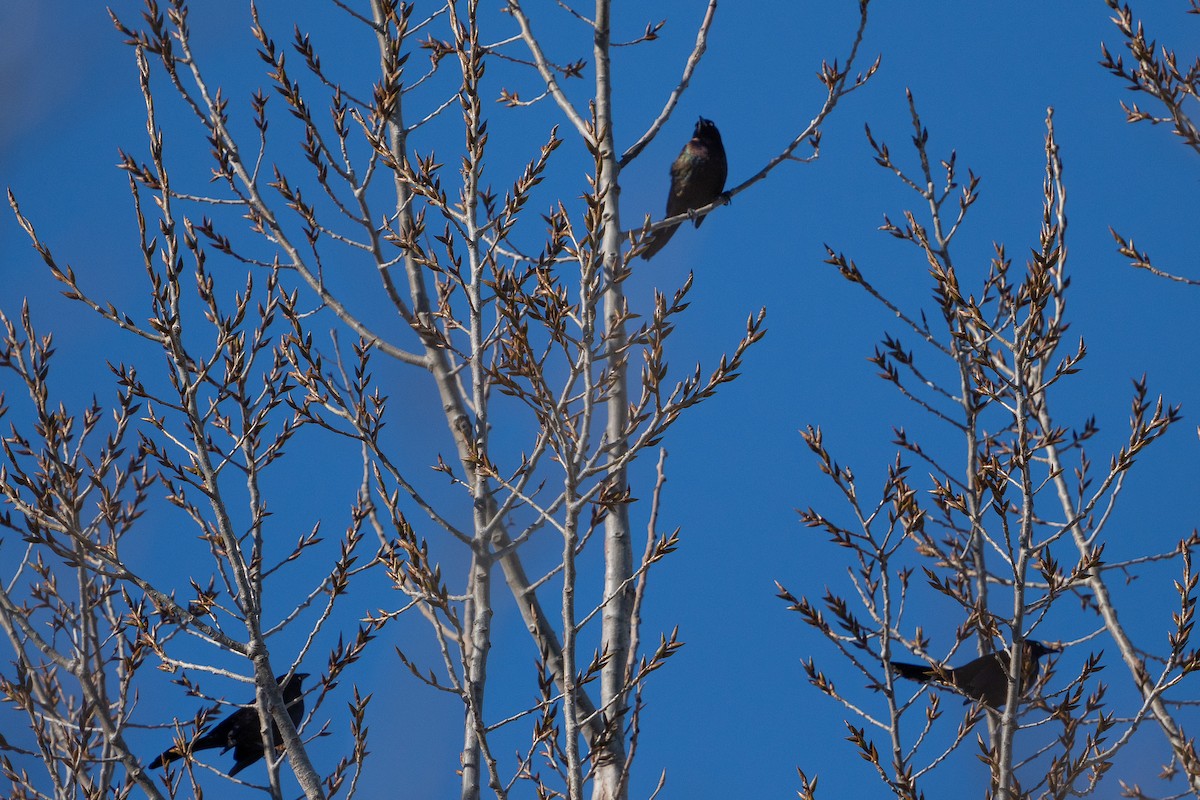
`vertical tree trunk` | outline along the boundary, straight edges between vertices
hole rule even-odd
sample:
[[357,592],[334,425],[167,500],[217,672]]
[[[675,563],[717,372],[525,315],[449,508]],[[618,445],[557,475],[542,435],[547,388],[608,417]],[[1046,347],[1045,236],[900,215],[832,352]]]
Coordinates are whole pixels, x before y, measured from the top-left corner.
[[[596,66],[596,143],[600,168],[598,187],[603,201],[603,235],[601,255],[605,272],[605,325],[614,383],[607,402],[607,434],[612,458],[619,458],[626,450],[625,434],[628,404],[626,337],[624,326],[625,301],[621,281],[613,277],[622,269],[619,203],[619,167],[614,145],[610,61],[610,0],[596,0],[594,51]],[[627,504],[619,502],[610,507],[605,521],[605,576],[604,597],[608,599],[602,614],[602,650],[607,659],[601,678],[601,706],[605,716],[606,734],[600,747],[593,747],[595,777],[593,791],[594,800],[619,800],[625,796],[625,754],[622,734],[625,719],[626,669],[630,640],[631,592],[626,584],[632,572],[632,545]],[[620,497],[627,485],[627,469],[623,466],[608,476],[614,494]]]

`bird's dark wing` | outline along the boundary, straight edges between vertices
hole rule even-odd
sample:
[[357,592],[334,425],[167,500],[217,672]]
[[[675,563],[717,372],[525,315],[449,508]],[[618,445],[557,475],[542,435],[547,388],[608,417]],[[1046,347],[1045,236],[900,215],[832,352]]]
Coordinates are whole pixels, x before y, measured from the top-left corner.
[[[232,776],[263,758],[265,753],[258,714],[254,708],[242,709],[225,722],[230,722],[241,713],[246,715],[234,722],[226,733],[228,737],[225,749],[233,748],[235,764],[228,774]],[[302,682],[307,675],[297,673],[283,688],[283,695],[293,725],[298,725],[303,718],[304,706]],[[282,739],[278,726],[273,721],[271,725],[272,741],[277,745],[281,744]]]
[[[238,709],[194,741],[189,748],[191,752],[208,749],[219,748],[224,752],[234,749],[235,764],[228,774],[232,776],[261,759],[265,755],[258,713],[254,706]],[[283,693],[293,724],[299,724],[303,716],[304,708],[302,681],[308,675],[297,673],[283,688]],[[154,769],[182,757],[184,753],[174,745],[154,759],[148,768]],[[273,741],[280,742],[280,736],[277,726],[272,723]],[[281,682],[285,676],[278,676]]]
[[998,652],[983,655],[966,664],[952,670],[954,684],[964,695],[997,709],[1003,708],[1007,699],[1009,656],[1007,652]]
[[[235,764],[228,774],[234,776],[245,768],[259,761],[264,756],[264,747],[257,713],[251,709],[242,709],[251,712],[253,719],[248,719],[235,730],[231,730],[231,737],[226,749],[233,748]],[[279,741],[278,730],[272,722],[272,726],[275,742]]]
[[[694,139],[686,146],[674,163],[671,170],[672,177],[671,192],[668,198],[667,216],[675,216],[707,205],[714,201],[723,189],[727,167],[723,153],[717,154],[707,145]],[[704,217],[697,217],[693,222],[698,228]]]
[[[1010,666],[1010,655],[1006,650],[982,656],[953,670],[956,685],[965,694],[998,710],[1003,708],[1006,703],[1008,694],[1008,678]],[[1041,656],[1056,650],[1037,641],[1026,641],[1018,694],[1023,694],[1036,680]]]
[[[703,174],[699,178],[703,184],[697,191],[697,201],[692,207],[697,208],[710,204],[718,198],[724,190],[728,168],[725,154],[719,143],[708,146],[703,167]],[[697,228],[701,225],[706,217],[697,217],[694,223]]]
[[689,210],[696,167],[692,156],[689,152],[690,144],[683,149],[670,168],[671,182],[666,207],[666,217],[676,216]]

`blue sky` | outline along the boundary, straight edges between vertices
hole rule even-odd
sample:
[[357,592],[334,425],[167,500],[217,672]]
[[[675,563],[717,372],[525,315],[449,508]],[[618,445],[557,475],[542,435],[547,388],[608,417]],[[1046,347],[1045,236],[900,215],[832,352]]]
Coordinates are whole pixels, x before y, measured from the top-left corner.
[[[845,253],[903,306],[933,311],[927,271],[914,250],[877,231],[885,213],[895,219],[917,199],[874,163],[862,129],[866,122],[903,165],[915,165],[904,90],[912,89],[938,157],[957,150],[960,168],[982,176],[981,193],[958,242],[957,261],[968,283],[984,275],[994,242],[1004,242],[1018,264],[1038,242],[1046,107],[1053,106],[1069,194],[1072,332],[1087,339],[1089,356],[1056,401],[1061,422],[1078,427],[1093,413],[1102,429],[1090,452],[1101,465],[1126,436],[1131,379],[1147,374],[1153,394],[1183,405],[1185,421],[1139,460],[1110,529],[1109,560],[1167,548],[1196,525],[1197,452],[1192,406],[1197,395],[1195,291],[1132,270],[1113,248],[1112,225],[1179,273],[1195,266],[1200,237],[1195,210],[1200,161],[1162,128],[1127,125],[1118,102],[1132,95],[1098,65],[1101,42],[1121,47],[1104,2],[1046,2],[1015,11],[1012,5],[875,1],[863,49],[863,67],[881,53],[882,69],[866,88],[844,100],[825,128],[820,160],[785,165],[695,230],[686,225],[654,262],[640,264],[628,287],[631,305],[646,311],[655,287],[670,291],[694,270],[693,302],[674,337],[671,364],[682,375],[699,359],[708,369],[742,334],[747,316],[766,306],[769,334],[750,354],[742,377],[682,420],[664,443],[670,454],[663,526],[681,526],[682,547],[653,573],[643,642],[678,625],[687,647],[650,681],[633,796],[647,796],[665,768],[667,797],[794,797],[796,765],[819,777],[826,797],[882,793],[848,742],[840,708],[806,684],[799,662],[814,654],[833,675],[840,666],[826,645],[775,597],[774,580],[817,599],[829,587],[848,594],[846,553],[797,522],[798,506],[844,512],[796,432],[819,425],[838,460],[852,465],[864,491],[875,492],[895,455],[892,427],[929,427],[865,361],[884,332],[902,333],[896,319],[824,264],[824,244]],[[69,12],[40,3],[0,7],[0,177],[63,260],[103,297],[145,306],[126,176],[114,168],[118,147],[144,155],[144,117],[132,57],[97,2]],[[754,173],[815,114],[823,95],[814,75],[822,59],[843,58],[856,21],[855,3],[748,0],[721,5],[705,58],[670,124],[622,177],[624,224],[661,213],[668,166],[701,114],[718,123],[729,155],[731,185]],[[452,797],[460,731],[457,702],[413,682],[391,653],[393,644],[421,650],[422,622],[400,624],[349,679],[373,692],[372,752],[362,796],[380,796],[401,772],[415,797]],[[135,358],[130,342],[66,302],[10,214],[0,216],[0,305],[11,316],[27,296],[41,325],[54,329],[59,353],[55,384],[70,404],[113,395],[105,360]],[[659,42],[617,52],[617,144],[635,141],[672,89],[704,4],[679,0],[617,9],[619,37],[632,39],[650,20],[668,19]],[[242,2],[196,3],[191,20],[207,61],[245,114],[247,91],[264,83]],[[451,452],[429,380],[415,370],[378,363],[376,372],[393,396],[396,434],[419,464]],[[295,475],[279,477],[288,522],[306,530],[318,516],[332,536],[346,525],[346,493],[357,477],[338,474],[345,452],[323,453],[316,441],[304,444],[323,470],[303,470],[304,492],[286,488]],[[503,159],[491,173],[500,187],[560,116],[545,102],[525,112],[486,107]],[[1150,647],[1161,644],[1169,625],[1170,573],[1159,570],[1117,591]],[[520,686],[535,656],[506,597],[498,610],[494,670]],[[323,57],[348,69],[370,54],[308,2],[295,4]],[[1198,19],[1184,15],[1184,2],[1135,5],[1161,41],[1193,42]],[[1144,732],[1119,777],[1147,785],[1163,759],[1154,732]],[[571,200],[583,192],[581,148],[570,140],[562,157],[569,166],[542,197]],[[985,777],[968,749],[937,772],[928,794]],[[554,14],[554,57],[591,58],[582,32]],[[170,513],[149,516],[141,555],[151,564],[169,550]],[[346,733],[340,695],[330,706],[334,735],[314,748],[319,768],[330,769]],[[925,624],[935,651],[949,647],[954,624],[932,612]],[[195,701],[172,694],[165,683],[148,696],[190,717]],[[262,7],[281,46],[292,31],[277,2]],[[494,83],[536,95],[535,79],[497,69]],[[1073,639],[1085,630],[1064,613],[1061,632],[1043,629],[1046,638]],[[364,610],[389,601],[378,585],[361,592]],[[520,698],[500,697],[491,711],[498,717],[519,707]],[[1078,669],[1087,653],[1067,652],[1059,673]],[[552,555],[556,541],[534,542],[529,558]],[[145,734],[147,759],[160,747],[161,733]],[[121,1],[113,7],[132,23],[138,6]],[[449,547],[439,558],[450,570],[463,559]],[[1125,679],[1116,663],[1103,676],[1114,686]],[[648,508],[633,511],[641,531]]]

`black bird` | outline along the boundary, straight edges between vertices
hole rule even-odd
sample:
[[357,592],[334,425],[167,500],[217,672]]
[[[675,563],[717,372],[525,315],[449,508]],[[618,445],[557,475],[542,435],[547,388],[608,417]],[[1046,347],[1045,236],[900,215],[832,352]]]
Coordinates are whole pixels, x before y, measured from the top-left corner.
[[[234,749],[235,764],[228,774],[232,776],[261,759],[265,753],[257,709],[250,703],[248,707],[240,708],[203,735],[186,745],[187,751],[192,752],[220,747],[225,752]],[[283,697],[293,724],[298,725],[303,717],[304,702],[301,684],[307,673],[296,673],[285,683],[286,675],[278,676],[277,681],[282,687]],[[184,752],[179,745],[174,745],[154,759],[149,768],[154,769],[183,757]],[[282,741],[276,724],[272,723],[273,738],[277,742]]]
[[[712,121],[701,117],[695,127],[693,135],[670,168],[671,183],[666,205],[666,216],[671,217],[708,205],[723,193],[728,170],[726,155],[718,129]],[[648,260],[664,247],[678,227],[678,223],[655,231],[646,238],[641,257]],[[704,220],[702,216],[693,219],[697,229]]]
[[[1010,657],[1007,650],[983,655],[959,667],[942,667],[938,669],[927,665],[890,661],[892,668],[900,677],[925,683],[932,682],[950,685],[964,695],[996,709],[1003,708],[1007,698]],[[1045,654],[1061,652],[1061,647],[1033,640],[1026,640],[1024,644],[1024,661],[1020,688],[1022,692],[1033,683],[1036,677],[1040,658]]]

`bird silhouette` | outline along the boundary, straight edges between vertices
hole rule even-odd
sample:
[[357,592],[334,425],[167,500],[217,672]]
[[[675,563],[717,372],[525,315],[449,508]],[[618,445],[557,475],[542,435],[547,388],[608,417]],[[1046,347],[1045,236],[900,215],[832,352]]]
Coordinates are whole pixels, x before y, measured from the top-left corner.
[[[712,121],[701,117],[697,123],[692,136],[670,168],[671,181],[666,206],[666,216],[671,217],[706,206],[718,198],[723,193],[728,169],[726,155],[718,129]],[[661,250],[679,227],[678,223],[652,232],[646,239],[641,258],[648,260]],[[704,217],[695,217],[694,224],[698,229]]]
[[[890,666],[901,677],[923,683],[940,683],[957,689],[960,693],[995,709],[1002,709],[1007,699],[1010,658],[1009,652],[1001,651],[983,655],[959,667],[942,667],[891,661]],[[1033,640],[1026,640],[1024,644],[1024,659],[1019,693],[1032,685],[1036,677],[1040,658],[1047,653],[1061,652],[1061,647]]]
[[[227,773],[232,776],[261,759],[265,753],[258,712],[252,701],[248,706],[238,709],[201,736],[186,744],[176,744],[156,757],[148,768],[154,769],[183,757],[184,753],[221,747],[223,753],[234,749],[235,766]],[[298,725],[304,714],[302,682],[308,675],[304,673],[297,673],[285,682],[286,675],[278,676],[277,681],[281,686],[288,713],[294,725]],[[281,739],[277,726],[272,722],[273,739],[278,743]]]

